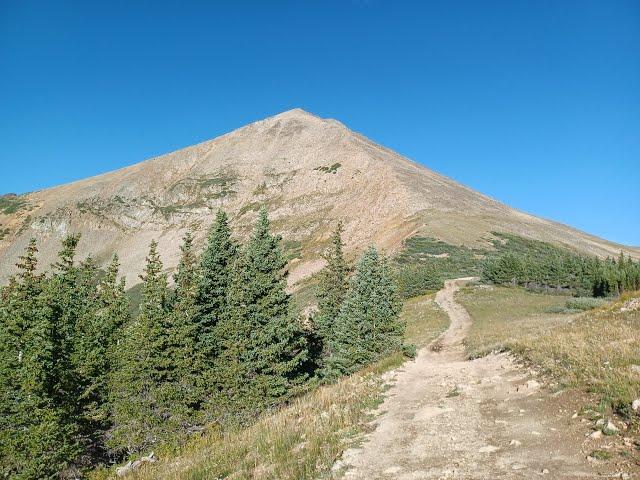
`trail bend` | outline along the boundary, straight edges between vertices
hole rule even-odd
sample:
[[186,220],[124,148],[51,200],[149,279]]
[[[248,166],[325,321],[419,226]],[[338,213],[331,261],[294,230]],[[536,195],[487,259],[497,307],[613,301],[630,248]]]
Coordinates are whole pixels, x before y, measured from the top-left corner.
[[436,303],[450,316],[450,326],[437,341],[438,348],[423,348],[415,359],[394,372],[391,387],[379,411],[374,430],[359,448],[347,450],[338,464],[345,479],[371,480],[382,479],[406,480],[431,479],[527,479],[536,478],[579,479],[612,477],[618,473],[607,472],[609,467],[594,465],[586,460],[590,446],[585,436],[589,427],[572,417],[570,398],[553,394],[542,387],[529,371],[508,354],[493,354],[474,360],[466,360],[463,342],[473,322],[465,308],[455,300],[455,293],[473,278],[448,280],[436,296]]

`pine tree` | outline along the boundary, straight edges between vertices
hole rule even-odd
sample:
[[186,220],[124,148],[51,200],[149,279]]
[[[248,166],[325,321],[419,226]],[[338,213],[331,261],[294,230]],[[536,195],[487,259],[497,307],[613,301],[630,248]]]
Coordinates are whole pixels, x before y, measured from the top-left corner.
[[324,258],[327,263],[320,275],[317,293],[318,305],[318,311],[313,318],[316,333],[321,344],[321,356],[319,363],[321,369],[325,359],[331,355],[330,341],[336,319],[348,289],[348,278],[349,268],[344,258],[342,237],[343,227],[341,221],[332,235],[330,246],[324,254]]
[[36,274],[37,262],[37,247],[33,238],[17,265],[20,272],[3,293],[0,314],[0,463],[4,477],[23,479],[55,478],[80,452],[77,436],[77,426],[64,400],[67,393],[58,390],[64,383],[59,380],[61,358],[65,357],[50,302],[45,293],[48,280]]
[[169,377],[171,359],[166,355],[167,341],[165,330],[167,318],[168,288],[166,274],[162,273],[163,266],[157,251],[157,243],[152,240],[143,276],[142,299],[138,317],[128,325],[120,342],[114,373],[110,377],[110,407],[113,426],[110,432],[109,445],[117,451],[139,452],[155,444],[163,438],[163,421],[167,416],[161,386],[165,385]]
[[205,354],[210,366],[217,353],[214,331],[216,325],[227,312],[228,308],[227,303],[228,291],[232,276],[232,269],[237,256],[237,245],[231,238],[231,234],[226,213],[221,210],[217,213],[215,221],[210,230],[208,236],[207,244],[202,254],[200,264],[200,274],[198,279],[196,303],[198,307],[198,337],[199,341],[198,350]]
[[184,237],[181,249],[182,254],[174,277],[175,283],[175,293],[166,333],[168,338],[166,354],[171,361],[170,376],[166,379],[169,384],[167,392],[169,401],[171,405],[171,418],[173,424],[185,427],[196,422],[196,414],[203,401],[205,382],[203,375],[204,354],[198,349],[197,334],[197,322],[198,306],[196,302],[198,293],[199,275],[198,263],[193,246],[193,236],[188,231]]
[[215,333],[220,342],[220,353],[217,359],[215,385],[220,392],[216,408],[232,415],[251,414],[280,402],[295,391],[305,379],[304,366],[307,356],[305,337],[298,319],[292,310],[290,298],[286,292],[285,261],[280,246],[280,237],[271,234],[266,210],[262,208],[253,234],[246,248],[235,265],[235,272],[229,294],[230,310],[217,325]]
[[124,278],[118,281],[119,263],[115,254],[104,276],[95,289],[95,268],[90,261],[84,261],[80,268],[81,289],[88,293],[92,291],[93,299],[91,308],[87,308],[79,320],[76,329],[73,357],[73,363],[80,388],[79,403],[82,408],[82,417],[86,425],[88,436],[92,438],[93,449],[102,448],[101,438],[108,427],[108,376],[113,367],[116,344],[121,329],[129,319],[129,300],[125,293]]
[[386,260],[380,256],[374,247],[370,247],[363,255],[358,264],[355,275],[351,279],[348,292],[338,315],[331,340],[332,355],[327,361],[327,369],[331,376],[349,374],[386,355],[402,349],[405,325],[399,318],[401,303],[396,291]]

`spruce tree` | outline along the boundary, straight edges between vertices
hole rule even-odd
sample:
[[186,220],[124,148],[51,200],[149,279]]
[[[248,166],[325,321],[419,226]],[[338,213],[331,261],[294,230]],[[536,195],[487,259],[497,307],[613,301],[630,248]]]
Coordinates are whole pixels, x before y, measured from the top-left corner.
[[48,280],[36,273],[37,263],[37,247],[33,238],[17,265],[19,271],[17,276],[3,292],[0,313],[0,461],[3,477],[22,479],[54,478],[81,452],[77,439],[77,426],[64,398],[69,393],[58,390],[63,383],[59,379],[61,359],[68,354],[62,350],[61,339],[50,304],[45,292]]
[[196,302],[198,293],[199,275],[198,263],[193,246],[193,236],[188,231],[184,237],[181,249],[181,257],[174,277],[175,283],[175,292],[168,324],[166,329],[167,341],[166,355],[171,361],[169,376],[166,380],[169,384],[167,392],[169,401],[171,405],[171,418],[173,424],[185,427],[196,422],[196,413],[203,401],[205,382],[203,375],[203,365],[204,355],[198,348],[197,336],[198,332],[197,323],[198,306]]
[[[126,295],[124,278],[118,281],[119,263],[118,258],[115,254],[104,276],[93,290],[92,308],[87,308],[80,318],[76,327],[73,361],[77,379],[80,385],[79,402],[82,408],[82,415],[95,449],[101,446],[102,436],[109,425],[108,418],[108,377],[114,363],[113,359],[120,330],[129,318],[129,301]],[[90,292],[95,281],[95,272],[92,276],[90,271],[95,270],[90,261],[84,261],[80,268],[80,277],[84,292]]]
[[166,274],[162,273],[163,266],[157,251],[157,243],[152,240],[143,275],[142,299],[138,316],[126,328],[117,350],[115,370],[110,377],[110,407],[113,426],[110,432],[109,445],[116,450],[130,453],[143,451],[163,438],[163,422],[167,415],[161,388],[168,381],[171,361],[166,354],[167,340],[164,329],[167,321],[168,291]]
[[266,210],[262,208],[253,235],[236,264],[233,280],[229,293],[229,314],[224,316],[216,327],[215,333],[220,342],[220,353],[217,359],[215,385],[220,392],[217,407],[231,415],[251,414],[278,403],[295,392],[305,379],[304,364],[307,358],[306,342],[299,320],[292,310],[290,297],[286,292],[285,260],[280,245],[280,237],[271,234]]
[[341,221],[331,236],[331,243],[324,255],[326,265],[320,273],[317,293],[318,311],[313,317],[313,321],[316,333],[321,345],[321,356],[319,362],[321,369],[325,359],[331,355],[331,339],[336,319],[348,289],[348,278],[349,268],[344,258],[342,237],[343,227]]
[[386,355],[402,349],[405,325],[399,318],[401,304],[386,259],[382,258],[374,247],[370,247],[363,255],[358,264],[355,275],[351,279],[348,292],[338,315],[331,340],[332,355],[327,361],[327,371],[332,377],[349,374]]
[[200,274],[198,279],[196,303],[198,307],[197,321],[198,325],[198,337],[199,341],[198,350],[205,354],[210,365],[217,353],[215,338],[213,332],[216,325],[227,312],[227,300],[229,287],[232,276],[232,269],[237,256],[237,245],[231,238],[231,232],[229,227],[227,214],[220,209],[209,232],[206,246],[202,254],[200,262]]

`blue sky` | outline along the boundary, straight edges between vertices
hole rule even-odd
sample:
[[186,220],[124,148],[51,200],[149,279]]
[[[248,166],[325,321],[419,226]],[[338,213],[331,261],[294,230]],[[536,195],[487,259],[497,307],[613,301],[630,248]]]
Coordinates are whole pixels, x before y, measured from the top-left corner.
[[0,0],[0,192],[25,192],[104,172],[217,136],[252,121],[295,107],[344,121],[351,128],[427,166],[510,205],[627,244],[640,245],[640,2],[611,0],[453,1],[348,1],[164,2],[160,1],[46,2]]

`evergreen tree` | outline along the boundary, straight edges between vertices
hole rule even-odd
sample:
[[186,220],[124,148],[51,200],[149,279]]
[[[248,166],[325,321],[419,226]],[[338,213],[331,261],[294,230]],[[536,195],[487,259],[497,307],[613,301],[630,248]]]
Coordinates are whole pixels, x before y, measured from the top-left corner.
[[0,462],[3,477],[23,479],[55,478],[80,452],[77,436],[77,426],[64,399],[68,392],[60,392],[60,386],[66,383],[59,380],[61,359],[65,356],[54,316],[45,292],[47,280],[42,276],[36,274],[37,260],[37,247],[33,238],[17,265],[19,273],[3,293],[0,314]]
[[109,445],[117,451],[139,452],[155,444],[163,438],[163,422],[167,417],[166,406],[163,401],[163,393],[159,387],[165,384],[169,377],[171,359],[166,355],[167,343],[165,328],[167,321],[168,291],[166,274],[162,273],[163,266],[157,251],[157,243],[152,240],[143,276],[142,299],[138,317],[128,325],[121,340],[115,360],[115,369],[110,378],[110,405],[113,427],[110,432]]
[[227,214],[220,209],[209,232],[206,246],[202,254],[200,264],[200,274],[198,279],[196,303],[198,307],[197,321],[198,325],[198,337],[199,341],[198,350],[207,356],[209,368],[217,353],[215,338],[213,332],[216,325],[227,312],[228,308],[227,303],[228,291],[232,276],[232,269],[237,256],[237,247],[231,236]]
[[318,311],[313,318],[316,333],[321,345],[321,357],[319,362],[321,369],[325,359],[331,355],[330,341],[336,319],[348,289],[348,278],[349,268],[344,258],[342,237],[343,227],[341,221],[332,235],[330,246],[324,254],[324,258],[327,263],[320,275],[317,293],[318,305]]
[[197,334],[197,318],[198,310],[197,299],[199,279],[199,272],[197,259],[193,246],[193,236],[188,231],[184,237],[181,249],[182,254],[174,277],[175,283],[175,293],[166,333],[168,338],[166,354],[172,363],[170,367],[170,376],[166,379],[169,384],[166,391],[171,408],[171,420],[174,425],[185,427],[195,423],[197,410],[202,403],[205,384],[203,376],[203,353],[198,349]]
[[386,355],[402,349],[405,325],[399,318],[401,303],[396,291],[386,260],[380,256],[374,247],[370,247],[363,255],[358,264],[355,275],[351,279],[348,292],[338,315],[331,340],[332,355],[327,361],[327,369],[331,376],[349,374]]
[[102,436],[109,425],[108,418],[108,376],[113,367],[116,344],[121,329],[129,318],[129,301],[126,295],[124,278],[118,281],[119,264],[117,255],[114,255],[105,275],[95,289],[95,268],[90,261],[85,261],[80,268],[81,289],[88,295],[91,290],[93,295],[92,308],[87,308],[79,320],[76,329],[73,362],[80,389],[79,402],[82,408],[82,417],[86,425],[88,435],[91,439],[93,451],[102,448]]
[[305,379],[304,366],[307,356],[306,342],[299,320],[292,310],[290,297],[286,292],[285,261],[280,246],[280,237],[271,234],[266,210],[262,208],[254,232],[246,248],[235,265],[235,272],[229,294],[230,311],[217,324],[215,334],[220,342],[220,353],[216,362],[216,386],[220,392],[217,402],[218,409],[232,415],[251,414],[278,403],[295,392]]

